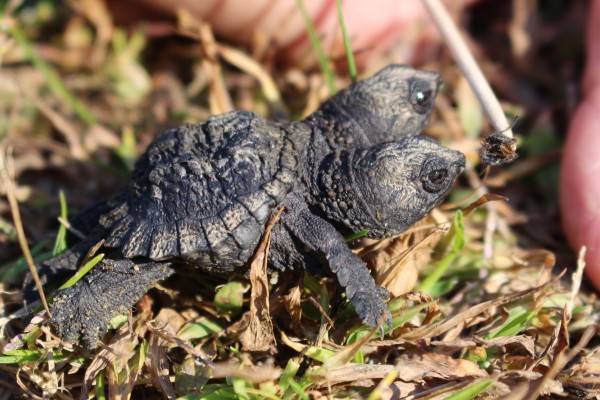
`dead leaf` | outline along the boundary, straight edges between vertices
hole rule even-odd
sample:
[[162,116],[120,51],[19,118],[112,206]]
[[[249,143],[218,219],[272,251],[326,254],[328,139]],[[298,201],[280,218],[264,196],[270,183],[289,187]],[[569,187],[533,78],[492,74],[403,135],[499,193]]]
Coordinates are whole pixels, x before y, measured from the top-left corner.
[[349,382],[359,381],[367,379],[382,379],[392,371],[396,370],[395,365],[386,365],[378,364],[380,365],[358,364],[350,364],[339,367],[328,369],[324,376],[324,380],[320,384],[321,386],[332,385]]
[[563,385],[586,386],[586,388],[600,387],[600,347],[597,347],[584,357],[581,362],[575,365],[565,372],[564,377],[561,378]]
[[481,206],[489,202],[494,201],[508,201],[509,199],[503,196],[498,195],[490,193],[485,193],[478,199],[472,203],[463,210],[463,216],[467,216]]
[[211,114],[216,115],[225,113],[234,110],[233,104],[225,84],[223,77],[223,71],[218,59],[218,48],[210,25],[204,23],[198,20],[188,11],[184,9],[177,10],[179,32],[193,39],[199,40],[202,52],[204,56],[202,59],[202,66],[209,76],[209,80],[208,84],[209,90],[209,102]]
[[389,390],[384,390],[381,396],[380,400],[394,400],[398,399],[405,398],[418,392],[418,390],[422,385],[412,382],[395,381],[388,389]]
[[223,45],[217,45],[217,49],[221,56],[228,62],[241,70],[254,77],[259,81],[266,99],[271,103],[281,103],[281,97],[278,89],[272,78],[262,65],[245,53],[237,49]]
[[330,385],[367,379],[382,379],[394,370],[398,370],[398,379],[405,382],[419,382],[425,379],[439,379],[447,381],[470,377],[488,377],[487,372],[472,362],[462,359],[454,359],[449,356],[433,353],[426,353],[422,354],[404,354],[397,360],[395,365],[382,365],[354,364],[328,369],[325,375],[325,380],[321,385],[330,384]]
[[90,389],[94,383],[98,374],[114,362],[116,366],[126,364],[133,354],[133,350],[139,342],[139,336],[138,332],[147,322],[152,314],[145,312],[141,312],[136,318],[133,323],[133,330],[128,323],[123,325],[116,333],[108,344],[102,347],[86,370],[81,393],[81,399],[86,399]]
[[74,126],[73,122],[53,109],[48,103],[39,98],[31,98],[37,108],[53,125],[64,137],[69,146],[71,155],[76,159],[81,160],[85,160],[89,159],[89,154],[84,150],[80,133],[80,127]]
[[448,318],[443,321],[418,328],[401,336],[403,339],[414,340],[437,336],[451,329],[457,325],[466,321],[482,313],[491,308],[500,306],[540,292],[547,288],[551,283],[556,282],[558,278],[555,279],[542,285],[516,293],[480,303],[468,309],[453,317]]
[[460,339],[448,341],[431,341],[428,345],[441,349],[445,348],[457,350],[477,346],[482,346],[486,348],[501,347],[506,349],[507,353],[511,354],[526,354],[530,356],[535,355],[535,343],[532,337],[524,335],[518,335],[514,336],[505,336],[488,339],[474,338],[471,340],[460,340]]
[[345,346],[332,357],[325,360],[323,367],[327,370],[348,363],[362,348],[367,342],[371,340],[375,333],[379,331],[385,322],[385,318],[382,317],[379,322],[377,327],[374,328],[366,335],[350,345]]
[[447,355],[432,353],[426,353],[422,354],[402,354],[395,364],[400,371],[399,378],[405,381],[417,381],[428,378],[434,378],[446,380],[452,380],[469,377],[487,377],[488,373],[472,362],[464,359],[454,359]]
[[[152,333],[150,337],[147,362],[151,375],[153,386],[162,392],[165,397],[171,400],[177,398],[176,393],[170,381],[169,372],[169,360],[167,355],[170,342],[160,335],[157,329],[150,329]],[[176,332],[184,325],[185,321],[181,315],[174,310],[167,308],[163,308],[155,318],[155,324],[160,327],[160,331],[165,333],[174,337]]]
[[300,326],[300,322],[302,315],[301,301],[302,293],[300,285],[295,285],[284,297],[285,303],[285,307],[289,314],[291,319],[293,329],[297,334],[302,332]]
[[147,324],[152,315],[151,307],[153,302],[148,295],[144,295],[138,303],[136,309],[140,312],[133,324],[133,331],[136,335],[135,340],[121,340],[117,342],[112,347],[117,357],[108,366],[106,375],[109,399],[126,400],[130,398],[136,382],[141,372],[143,365],[142,361],[145,356],[141,354],[142,350],[139,345],[139,338],[142,338],[147,330]]
[[251,383],[257,384],[276,380],[281,376],[282,370],[271,365],[249,366],[241,366],[237,363],[225,362],[214,364],[211,368],[212,370],[211,379],[221,379],[232,376],[241,378]]
[[270,238],[272,228],[283,212],[283,208],[280,208],[271,218],[265,229],[265,232],[262,240],[258,247],[250,265],[251,298],[250,299],[250,317],[248,328],[241,333],[240,340],[245,351],[264,351],[268,350],[274,341],[273,328],[269,310],[269,283],[267,273],[268,250],[270,245]]
[[414,225],[409,234],[405,234],[394,238],[378,241],[367,239],[361,241],[362,247],[357,250],[357,254],[362,258],[373,271],[377,284],[386,288],[393,297],[397,297],[413,289],[416,285],[419,271],[425,267],[430,261],[430,252],[437,242],[443,230],[439,229],[429,233],[427,229],[418,229],[425,226],[429,222],[426,218]]

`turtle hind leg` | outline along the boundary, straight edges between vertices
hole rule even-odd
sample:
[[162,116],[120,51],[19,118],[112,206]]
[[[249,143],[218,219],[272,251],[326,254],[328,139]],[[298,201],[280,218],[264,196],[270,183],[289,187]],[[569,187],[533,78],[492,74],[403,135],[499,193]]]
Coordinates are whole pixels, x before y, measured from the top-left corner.
[[[85,260],[88,253],[102,238],[102,231],[101,233],[90,236],[58,255],[38,263],[36,267],[37,272],[46,295],[61,285],[81,267]],[[24,305],[26,309],[30,309],[32,304],[39,300],[40,298],[35,282],[31,273],[27,274],[23,283],[23,291]]]
[[52,317],[50,322],[60,337],[65,341],[79,344],[89,349],[97,347],[99,337],[104,334],[111,319],[119,314],[127,313],[132,306],[157,282],[163,280],[175,272],[168,263],[147,262],[137,263],[129,259],[104,259],[97,265],[91,271],[72,287],[58,292],[50,307]]
[[[69,277],[75,273],[85,257],[87,250],[80,246],[76,246],[56,256],[43,261],[36,265],[37,272],[44,289],[46,296],[55,288]],[[40,300],[38,289],[31,273],[28,273],[23,283],[23,291],[24,305],[26,309],[30,309],[35,302]]]

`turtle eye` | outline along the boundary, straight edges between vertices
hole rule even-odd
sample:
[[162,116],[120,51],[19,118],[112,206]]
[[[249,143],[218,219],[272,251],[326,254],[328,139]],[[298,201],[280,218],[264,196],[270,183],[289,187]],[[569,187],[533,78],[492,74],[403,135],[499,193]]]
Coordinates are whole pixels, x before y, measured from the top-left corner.
[[435,193],[446,189],[446,185],[448,176],[448,170],[444,168],[440,169],[437,169],[430,172],[425,176],[422,179],[423,186],[426,191],[431,193]]
[[428,178],[430,182],[436,185],[442,184],[444,182],[448,175],[448,173],[446,169],[439,169],[434,171],[433,171],[429,174]]
[[409,101],[415,111],[420,114],[425,114],[430,112],[432,108],[436,93],[436,89],[432,87],[431,82],[421,79],[411,79],[409,82]]
[[418,113],[424,113],[428,112],[431,108],[432,103],[433,93],[431,89],[422,89],[416,88],[412,91],[410,100],[413,107]]

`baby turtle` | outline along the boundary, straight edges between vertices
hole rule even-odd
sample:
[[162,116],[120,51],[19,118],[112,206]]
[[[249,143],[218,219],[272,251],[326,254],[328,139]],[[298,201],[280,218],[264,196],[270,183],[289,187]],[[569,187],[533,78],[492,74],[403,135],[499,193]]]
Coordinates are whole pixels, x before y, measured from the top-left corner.
[[[440,203],[464,167],[465,159],[462,153],[445,148],[432,139],[416,135],[427,121],[439,82],[436,74],[416,71],[403,66],[394,66],[341,92],[303,122],[270,122],[253,113],[237,111],[210,118],[204,123],[179,127],[159,135],[138,161],[127,189],[110,201],[89,211],[87,237],[66,252],[39,265],[39,273],[45,283],[76,269],[95,245],[103,240],[99,252],[106,254],[97,266],[74,286],[57,293],[51,306],[51,323],[64,340],[94,348],[111,318],[127,311],[155,283],[169,276],[179,267],[188,265],[216,275],[244,274],[272,215],[282,206],[284,211],[272,231],[268,268],[279,271],[300,270],[310,274],[335,276],[362,320],[375,327],[383,315],[390,321],[390,314],[385,304],[390,294],[375,283],[364,262],[351,252],[343,236],[364,229],[368,237],[383,238],[401,233]],[[35,298],[35,288],[29,278],[24,289],[26,298]]]

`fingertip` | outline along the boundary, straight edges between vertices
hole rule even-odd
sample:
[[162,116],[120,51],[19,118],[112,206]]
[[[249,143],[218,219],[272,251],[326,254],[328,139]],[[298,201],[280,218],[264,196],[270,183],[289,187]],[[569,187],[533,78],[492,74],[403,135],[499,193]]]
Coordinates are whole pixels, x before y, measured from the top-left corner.
[[587,264],[586,273],[596,288],[600,289],[600,125],[600,56],[600,43],[597,39],[600,35],[600,2],[595,1],[590,3],[588,15],[586,56],[587,60],[582,87],[585,96],[573,117],[564,148],[560,180],[560,196],[563,227],[572,247],[577,251],[584,245],[587,249],[585,260]]
[[572,247],[577,251],[583,246],[587,246],[586,262],[588,275],[596,287],[600,288],[600,232],[600,114],[600,87],[588,94],[579,107],[572,120],[568,136],[564,148],[560,181],[561,211],[564,230]]
[[600,41],[597,39],[600,38],[600,1],[592,1],[589,6],[588,15],[586,41],[586,66],[584,74],[582,89],[587,95],[589,90],[596,90],[596,88],[600,87],[600,68],[597,67],[600,63]]

